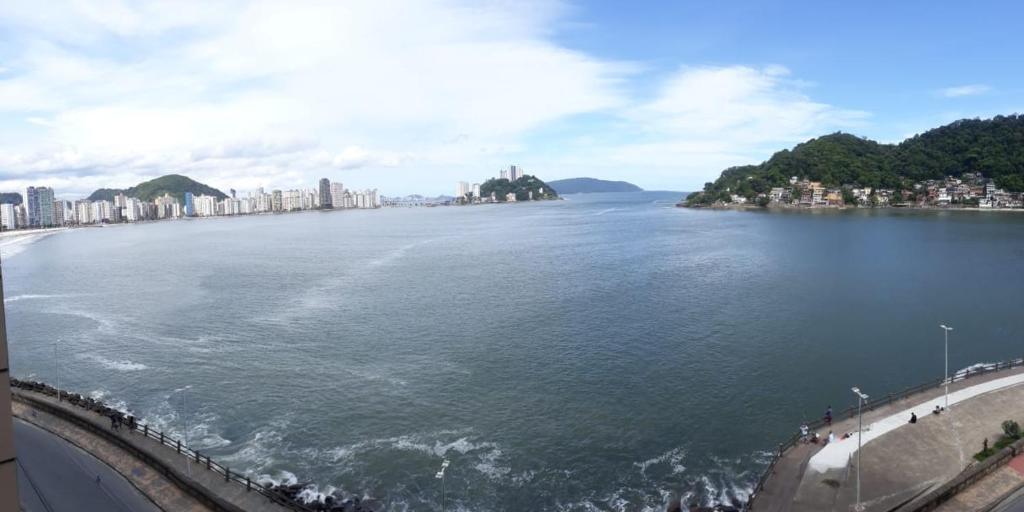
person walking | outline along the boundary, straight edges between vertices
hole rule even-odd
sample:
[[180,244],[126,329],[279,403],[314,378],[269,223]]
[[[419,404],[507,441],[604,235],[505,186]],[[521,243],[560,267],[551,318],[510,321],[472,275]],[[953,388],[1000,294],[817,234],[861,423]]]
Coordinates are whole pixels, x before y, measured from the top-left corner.
[[824,422],[825,420],[826,425],[831,426],[832,422],[832,409],[831,405],[829,405],[826,410],[824,417]]

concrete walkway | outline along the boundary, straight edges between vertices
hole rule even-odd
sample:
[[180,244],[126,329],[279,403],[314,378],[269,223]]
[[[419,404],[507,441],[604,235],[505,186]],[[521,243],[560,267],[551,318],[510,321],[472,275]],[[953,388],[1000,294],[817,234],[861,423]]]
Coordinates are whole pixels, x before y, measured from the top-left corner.
[[[973,454],[981,450],[983,438],[994,444],[1001,434],[1001,422],[1008,418],[1024,423],[1024,369],[1016,368],[970,378],[950,385],[950,410],[938,416],[929,414],[936,404],[942,404],[943,389],[934,388],[864,414],[864,425],[873,426],[874,436],[865,428],[862,472],[862,498],[867,510],[887,511],[951,479],[973,462]],[[785,453],[754,504],[754,511],[850,511],[856,501],[856,417],[835,422],[831,428],[839,437],[848,432],[853,435],[824,449],[819,445],[798,445]],[[907,423],[911,410],[918,411],[919,422],[911,425]],[[818,432],[824,437],[829,433],[826,428]]]
[[[56,407],[100,429],[109,430],[109,419],[65,402],[58,403],[55,398],[21,389],[11,389],[14,400],[12,407],[15,416],[61,437],[87,451],[119,472],[163,510],[204,512],[212,508],[167,477],[104,437],[41,410],[26,399],[41,401],[49,407]],[[171,468],[194,488],[205,489],[215,495],[223,504],[222,509],[240,511],[267,512],[290,512],[255,491],[247,491],[244,485],[225,481],[223,476],[189,460],[174,449],[125,428],[112,434]]]

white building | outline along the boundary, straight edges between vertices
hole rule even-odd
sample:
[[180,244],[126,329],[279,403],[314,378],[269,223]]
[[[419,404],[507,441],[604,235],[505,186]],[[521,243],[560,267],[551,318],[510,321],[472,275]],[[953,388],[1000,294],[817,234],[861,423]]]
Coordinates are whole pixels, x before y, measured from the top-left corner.
[[342,182],[331,182],[330,187],[330,193],[332,201],[333,208],[344,208],[344,200],[345,190]]
[[74,222],[78,224],[87,224],[91,223],[91,213],[92,211],[91,202],[87,200],[77,200],[74,207],[75,209]]
[[469,183],[464,181],[458,181],[456,189],[456,197],[464,197],[470,194],[472,191],[471,187]]
[[15,209],[15,205],[7,203],[3,204],[0,204],[0,224],[5,230],[16,229],[17,227],[17,221]]

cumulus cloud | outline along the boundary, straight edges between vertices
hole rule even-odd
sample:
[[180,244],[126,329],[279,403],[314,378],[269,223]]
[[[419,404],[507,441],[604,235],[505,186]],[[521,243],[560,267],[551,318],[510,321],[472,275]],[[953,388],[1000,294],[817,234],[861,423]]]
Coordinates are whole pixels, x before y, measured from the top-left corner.
[[[0,11],[0,29],[9,34],[0,92],[0,189],[13,189],[34,183],[54,185],[64,194],[85,194],[97,186],[124,186],[168,172],[183,173],[221,188],[306,187],[322,176],[384,188],[385,193],[446,191],[456,179],[478,180],[515,161],[552,179],[608,167],[609,176],[631,178],[623,169],[640,169],[660,181],[685,183],[716,174],[724,166],[759,160],[777,148],[826,131],[858,126],[868,115],[810,99],[811,87],[781,66],[683,67],[665,77],[652,74],[644,65],[604,59],[560,45],[552,37],[569,11],[559,1],[489,2],[442,0],[261,3],[231,0],[186,4],[156,0],[131,2],[16,2]],[[555,123],[569,123],[574,134],[559,144],[560,151],[541,154],[529,137]],[[640,93],[640,81],[656,80],[655,93]],[[602,123],[571,123],[583,114]]]
[[[0,146],[5,161],[17,163],[19,170],[60,169],[67,161],[37,155],[74,153],[77,167],[105,170],[112,154],[124,161],[158,161],[169,171],[204,173],[206,159],[219,159],[222,171],[209,180],[249,177],[253,166],[273,164],[275,154],[296,156],[281,173],[294,172],[306,180],[326,170],[395,166],[401,160],[394,155],[407,152],[419,161],[436,154],[435,147],[467,133],[480,145],[506,143],[549,121],[622,104],[619,87],[630,66],[598,59],[553,44],[547,35],[564,8],[556,3],[464,3],[426,0],[398,4],[367,1],[320,3],[215,2],[205,5],[157,2],[95,4],[76,2],[18,3],[0,14],[0,24],[17,35],[11,75],[0,82],[0,135],[11,134],[12,144]],[[19,132],[27,122],[37,130],[33,138]],[[293,140],[316,146],[296,153]],[[275,186],[305,186],[273,179]],[[320,151],[334,155],[324,163]]]
[[965,85],[945,88],[938,91],[939,95],[948,98],[955,98],[967,96],[974,96],[986,94],[991,91],[991,87],[983,84],[971,84],[969,85]]

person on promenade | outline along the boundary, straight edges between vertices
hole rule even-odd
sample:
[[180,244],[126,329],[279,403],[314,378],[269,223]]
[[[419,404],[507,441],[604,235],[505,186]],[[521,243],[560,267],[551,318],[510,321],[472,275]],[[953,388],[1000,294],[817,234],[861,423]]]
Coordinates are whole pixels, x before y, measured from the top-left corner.
[[833,431],[830,430],[828,436],[828,443],[831,443],[835,441],[835,436],[833,432]]
[[110,417],[111,425],[111,430],[116,430],[117,428],[116,416],[112,413],[108,416]]
[[916,414],[912,412],[909,422],[909,423],[914,424],[918,423],[917,422],[917,418]]
[[936,415],[940,414],[941,413],[941,409],[939,405],[936,405],[934,411],[933,409],[933,414]]
[[805,443],[809,442],[809,428],[806,423],[800,425],[800,438],[801,442]]
[[826,410],[824,418],[826,425],[831,425],[832,421],[832,409],[830,405],[829,405]]

